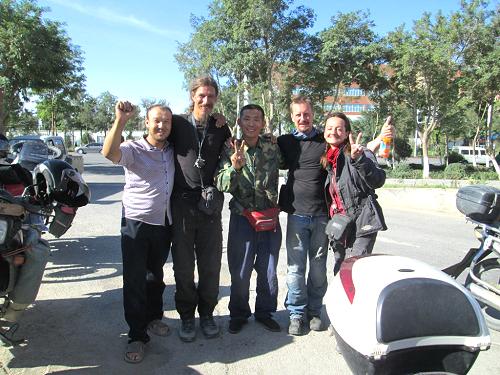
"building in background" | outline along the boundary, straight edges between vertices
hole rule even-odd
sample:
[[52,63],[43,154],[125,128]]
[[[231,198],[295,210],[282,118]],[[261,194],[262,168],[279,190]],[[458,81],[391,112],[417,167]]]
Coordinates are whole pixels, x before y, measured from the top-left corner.
[[329,112],[332,111],[339,111],[343,112],[352,120],[358,120],[362,115],[362,113],[374,109],[374,104],[370,99],[367,91],[360,88],[358,84],[353,83],[348,87],[344,87],[339,94],[339,96],[336,103],[334,103],[334,97],[329,96],[325,100],[325,111]]

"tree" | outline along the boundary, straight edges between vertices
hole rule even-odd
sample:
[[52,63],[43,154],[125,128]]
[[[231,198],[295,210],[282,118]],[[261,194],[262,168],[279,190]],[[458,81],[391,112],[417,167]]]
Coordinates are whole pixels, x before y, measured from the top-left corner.
[[15,124],[15,127],[5,127],[9,131],[21,130],[21,133],[24,134],[37,133],[39,125],[39,120],[33,111],[23,110],[13,115],[12,119],[12,123]]
[[48,124],[51,134],[56,135],[58,134],[58,124],[62,125],[65,131],[71,129],[77,113],[78,111],[75,101],[77,97],[83,94],[83,89],[80,84],[80,80],[75,76],[75,82],[66,82],[66,87],[63,87],[58,90],[46,90],[39,95],[39,99],[37,103],[37,112],[39,117],[43,123]]
[[94,131],[97,132],[103,131],[106,135],[107,130],[111,127],[114,121],[115,115],[115,106],[118,98],[107,91],[102,93],[97,97],[96,104],[96,118]]
[[[269,126],[272,130],[275,108],[275,92],[278,88],[276,84],[276,67],[287,62],[296,60],[304,43],[306,29],[313,25],[314,15],[312,10],[303,6],[290,10],[291,0],[214,0],[209,6],[209,18],[192,19],[195,30],[188,43],[180,46],[177,59],[186,76],[198,72],[212,73],[219,81],[224,78],[229,84],[237,87],[237,95],[245,89],[253,91],[255,99],[262,100],[268,119]],[[195,61],[194,68],[189,68],[188,61]]]
[[83,80],[82,69],[82,60],[80,50],[71,44],[60,23],[44,19],[43,15],[46,9],[38,7],[34,1],[28,0],[17,1],[11,0],[0,0],[0,132],[2,132],[10,117],[21,109],[24,101],[28,101],[30,90],[39,93],[46,91],[57,91],[67,86],[70,81]]
[[74,106],[77,107],[76,116],[73,123],[74,127],[73,128],[80,131],[80,139],[83,140],[83,136],[84,132],[88,134],[89,130],[98,128],[97,117],[97,99],[87,94],[83,94],[74,99]]
[[468,3],[464,0],[460,11],[453,14],[451,22],[452,41],[460,52],[458,64],[460,73],[458,79],[462,106],[467,109],[471,109],[474,116],[472,123],[474,127],[474,137],[472,145],[476,146],[482,128],[487,132],[487,152],[500,178],[500,168],[496,162],[491,140],[495,99],[499,93],[500,81],[500,67],[498,63],[500,59],[500,13],[488,10],[486,2],[476,0]]
[[390,50],[390,65],[394,72],[390,79],[390,93],[391,99],[404,104],[410,108],[415,120],[417,115],[417,110],[421,110],[425,116],[423,124],[417,130],[422,143],[423,165],[423,178],[429,178],[429,167],[428,146],[430,137],[433,131],[439,128],[445,118],[452,115],[457,111],[458,91],[457,75],[458,71],[458,66],[455,61],[457,52],[450,40],[449,27],[449,22],[440,12],[432,22],[430,15],[426,14],[414,23],[413,33],[405,32],[401,26],[396,31],[389,34],[387,38]]
[[[321,113],[336,110],[335,104],[341,104],[338,99],[342,94],[343,88],[354,83],[358,83],[362,89],[375,89],[380,78],[380,71],[378,66],[384,61],[384,51],[378,37],[373,30],[373,23],[369,18],[369,14],[362,12],[352,12],[350,13],[339,13],[331,19],[332,25],[323,31],[315,38],[311,39],[311,50],[305,62],[301,68],[301,74],[303,90],[317,102],[321,104]],[[327,96],[331,98],[334,105],[329,108],[324,107]]]

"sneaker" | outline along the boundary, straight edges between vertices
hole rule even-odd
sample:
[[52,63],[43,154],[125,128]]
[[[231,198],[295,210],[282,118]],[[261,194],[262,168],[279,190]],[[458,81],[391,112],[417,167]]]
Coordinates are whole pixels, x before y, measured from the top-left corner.
[[310,329],[313,331],[321,331],[323,330],[322,326],[322,322],[319,316],[313,316],[310,321],[309,324]]
[[297,336],[304,335],[304,325],[302,319],[297,317],[292,317],[294,318],[291,318],[289,327],[288,332],[289,334]]
[[203,316],[205,317],[200,317],[200,326],[203,333],[206,338],[214,338],[220,335],[220,330],[218,326],[215,322],[213,317],[211,316]]
[[194,341],[196,337],[195,320],[193,317],[192,319],[188,319],[182,320],[181,325],[181,327],[178,333],[181,340],[185,342],[190,342]]
[[272,332],[280,332],[281,330],[280,324],[270,317],[265,317],[263,318],[255,318],[255,320],[264,326],[264,328]]
[[230,320],[229,325],[228,332],[232,334],[235,334],[240,332],[243,326],[244,325],[248,323],[247,319],[236,319],[234,318]]
[[170,330],[169,326],[165,323],[158,319],[151,321],[148,325],[148,331],[158,336],[167,336],[171,333]]

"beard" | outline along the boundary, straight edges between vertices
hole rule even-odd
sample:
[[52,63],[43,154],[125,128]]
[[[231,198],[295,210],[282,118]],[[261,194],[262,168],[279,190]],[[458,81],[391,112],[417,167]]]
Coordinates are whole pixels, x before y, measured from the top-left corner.
[[203,126],[205,126],[208,122],[211,113],[213,109],[213,106],[211,106],[195,105],[193,109],[193,114],[195,114],[195,118],[198,123]]
[[199,121],[202,126],[206,126],[206,125],[208,122],[210,115],[211,111],[205,111],[207,112],[203,112]]

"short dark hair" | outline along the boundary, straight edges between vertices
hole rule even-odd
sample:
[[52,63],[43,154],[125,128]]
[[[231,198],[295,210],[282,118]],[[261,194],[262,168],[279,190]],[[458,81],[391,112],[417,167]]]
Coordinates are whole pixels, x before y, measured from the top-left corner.
[[264,121],[265,117],[265,113],[263,109],[260,105],[254,104],[247,104],[240,109],[239,115],[240,119],[243,115],[243,112],[246,110],[257,110],[262,113],[262,118]]
[[146,111],[146,119],[150,118],[149,117],[149,114],[151,110],[155,108],[159,108],[165,111],[167,111],[171,113],[169,114],[173,114],[171,108],[167,106],[162,104],[154,104],[150,106],[149,106]]

